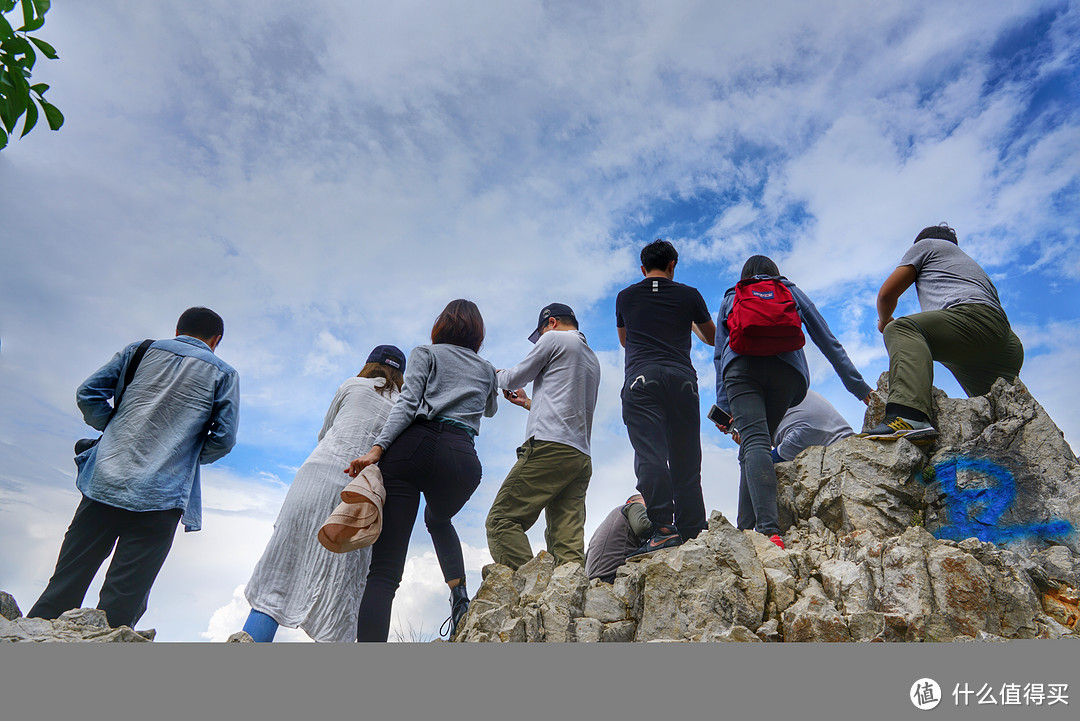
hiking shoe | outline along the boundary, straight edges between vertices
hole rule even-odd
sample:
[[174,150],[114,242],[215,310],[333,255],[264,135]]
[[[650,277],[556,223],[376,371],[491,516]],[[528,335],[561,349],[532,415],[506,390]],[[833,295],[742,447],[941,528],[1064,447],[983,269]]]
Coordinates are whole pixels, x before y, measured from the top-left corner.
[[654,529],[652,534],[646,542],[627,556],[628,559],[637,556],[668,548],[676,547],[682,544],[683,540],[681,536],[675,528],[670,526],[659,526]]
[[893,440],[904,438],[914,443],[927,442],[937,438],[939,434],[928,422],[915,421],[896,416],[887,416],[882,423],[867,432],[857,435],[864,438],[880,440]]
[[440,636],[446,636],[451,642],[456,635],[458,627],[467,613],[470,603],[467,590],[463,582],[451,589],[450,601],[451,605],[451,616],[444,621],[440,629]]
[[769,540],[783,550],[786,550],[786,548],[782,538],[779,535],[775,534],[770,536]]

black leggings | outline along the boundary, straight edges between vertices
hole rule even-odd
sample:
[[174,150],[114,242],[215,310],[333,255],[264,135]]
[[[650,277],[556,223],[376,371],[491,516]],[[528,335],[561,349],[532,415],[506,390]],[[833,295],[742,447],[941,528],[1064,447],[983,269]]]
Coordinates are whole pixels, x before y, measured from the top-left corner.
[[426,500],[425,519],[445,581],[465,577],[464,562],[459,539],[451,520],[469,499],[480,483],[482,469],[470,435],[464,430],[441,422],[418,420],[405,429],[385,452],[379,465],[387,495],[383,511],[383,526],[380,536],[372,548],[372,557],[365,590],[358,615],[357,640],[383,642],[388,640],[392,603],[402,577],[412,530],[418,510],[421,492]]

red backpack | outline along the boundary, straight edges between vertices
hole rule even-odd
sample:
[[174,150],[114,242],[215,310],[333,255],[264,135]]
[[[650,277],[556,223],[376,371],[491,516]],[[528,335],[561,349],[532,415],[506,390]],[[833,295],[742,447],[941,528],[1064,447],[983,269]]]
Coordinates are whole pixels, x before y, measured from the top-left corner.
[[782,281],[774,278],[750,278],[736,283],[733,305],[726,321],[729,332],[729,347],[738,354],[752,356],[768,356],[799,349],[806,345],[796,304],[791,292]]

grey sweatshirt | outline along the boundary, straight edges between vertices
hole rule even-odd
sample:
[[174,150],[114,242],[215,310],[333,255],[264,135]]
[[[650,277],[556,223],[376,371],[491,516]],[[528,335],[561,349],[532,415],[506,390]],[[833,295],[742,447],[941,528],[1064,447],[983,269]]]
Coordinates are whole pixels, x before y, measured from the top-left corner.
[[491,417],[496,413],[498,405],[498,392],[494,366],[471,350],[450,344],[433,344],[415,347],[409,356],[402,391],[391,411],[384,427],[374,443],[385,449],[415,420],[445,418],[462,423],[478,434],[482,416]]
[[774,435],[774,443],[778,455],[785,461],[793,460],[803,449],[813,446],[828,446],[844,438],[851,436],[855,433],[843,417],[828,400],[813,390],[808,390],[804,401],[789,409],[782,419]]
[[576,330],[551,330],[544,333],[523,360],[511,369],[500,370],[497,375],[499,388],[511,390],[521,388],[529,382],[533,383],[532,401],[526,428],[526,438],[562,443],[589,455],[591,430],[600,379],[600,366],[595,354],[588,346],[582,333]]

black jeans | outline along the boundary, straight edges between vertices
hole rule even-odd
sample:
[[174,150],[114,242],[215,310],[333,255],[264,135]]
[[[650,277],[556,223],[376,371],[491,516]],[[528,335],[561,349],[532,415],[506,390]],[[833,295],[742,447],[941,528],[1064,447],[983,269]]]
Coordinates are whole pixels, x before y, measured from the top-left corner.
[[460,541],[451,521],[479,486],[482,470],[471,436],[464,430],[441,422],[419,420],[410,425],[386,450],[379,465],[387,495],[383,511],[383,528],[372,549],[372,556],[365,590],[358,614],[357,640],[383,642],[388,640],[393,599],[400,584],[407,556],[409,541],[418,510],[421,492],[425,501],[425,522],[446,581],[466,577]]
[[684,539],[693,538],[707,526],[701,484],[700,410],[696,377],[685,370],[664,366],[647,366],[625,380],[621,394],[622,414],[635,455],[635,470],[638,491],[644,496],[649,518],[654,527],[674,525]]
[[777,507],[777,483],[771,455],[772,437],[788,409],[802,401],[806,394],[807,384],[801,373],[792,366],[775,356],[738,356],[724,370],[723,380],[735,426],[741,437],[739,454],[740,466],[740,482],[737,524],[739,529],[754,529],[766,535],[779,534]]
[[76,511],[63,541],[54,573],[43,593],[28,613],[28,617],[55,619],[64,612],[81,606],[88,588],[101,565],[116,545],[115,550],[101,590],[97,608],[105,611],[110,627],[127,626],[134,627],[145,611],[150,590],[170,550],[176,528],[182,514],[180,509],[139,512],[113,507],[84,497]]

